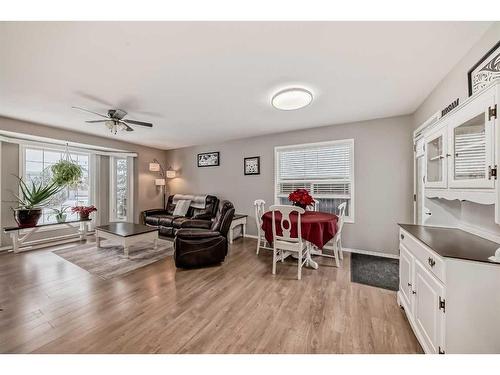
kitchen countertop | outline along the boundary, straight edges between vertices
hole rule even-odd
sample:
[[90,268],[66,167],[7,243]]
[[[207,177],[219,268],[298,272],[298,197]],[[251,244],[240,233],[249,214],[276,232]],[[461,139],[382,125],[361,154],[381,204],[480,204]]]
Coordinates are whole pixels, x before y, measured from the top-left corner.
[[426,245],[440,255],[444,257],[491,263],[492,264],[498,264],[488,260],[488,257],[494,255],[496,250],[500,247],[500,244],[483,238],[456,228],[451,228],[437,227],[409,224],[398,224],[401,228]]

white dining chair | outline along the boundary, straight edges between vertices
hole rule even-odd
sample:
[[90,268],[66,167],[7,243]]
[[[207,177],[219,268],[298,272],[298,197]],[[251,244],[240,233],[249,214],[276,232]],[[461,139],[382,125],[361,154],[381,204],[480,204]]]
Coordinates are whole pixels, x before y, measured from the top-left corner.
[[[276,274],[276,264],[279,259],[284,260],[288,255],[297,254],[298,268],[297,278],[301,281],[302,268],[309,257],[309,251],[305,241],[301,238],[301,217],[305,210],[299,207],[286,205],[274,205],[269,208],[272,213],[273,252],[273,259],[272,274]],[[291,237],[292,226],[291,215],[293,213],[297,213],[297,220],[295,224],[297,228],[297,237]],[[277,234],[276,217],[277,211],[281,214],[281,221],[279,222],[282,232],[281,236]]]
[[313,211],[319,211],[319,201],[315,199],[313,199],[313,202],[311,206],[308,206],[306,210]]
[[341,261],[342,260],[343,260],[342,237],[342,230],[345,218],[345,214],[347,203],[345,202],[341,204],[340,204],[337,209],[338,209],[337,218],[338,216],[337,225],[337,231],[333,241],[334,247],[334,251],[336,256],[338,255]]
[[256,254],[258,255],[262,242],[262,246],[266,246],[266,241],[263,229],[262,228],[263,221],[262,216],[264,215],[265,211],[265,201],[261,199],[258,199],[254,201],[255,212],[255,216],[257,228],[257,245]]

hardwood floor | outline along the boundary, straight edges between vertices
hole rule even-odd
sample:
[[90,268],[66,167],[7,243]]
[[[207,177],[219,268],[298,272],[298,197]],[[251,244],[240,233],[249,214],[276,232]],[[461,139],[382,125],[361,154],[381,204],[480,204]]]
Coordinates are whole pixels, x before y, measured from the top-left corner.
[[0,254],[0,353],[302,353],[422,353],[421,349],[402,311],[397,304],[395,292],[350,282],[350,258],[347,253],[342,268],[335,268],[333,259],[319,258],[320,269],[316,270],[304,268],[301,281],[296,280],[296,264],[291,261],[278,264],[277,275],[271,275],[272,253],[265,250],[255,256],[256,241],[248,238],[235,241],[223,266],[194,270],[176,270],[171,257],[124,276],[110,280],[101,280],[50,252],[55,248],[15,254]]

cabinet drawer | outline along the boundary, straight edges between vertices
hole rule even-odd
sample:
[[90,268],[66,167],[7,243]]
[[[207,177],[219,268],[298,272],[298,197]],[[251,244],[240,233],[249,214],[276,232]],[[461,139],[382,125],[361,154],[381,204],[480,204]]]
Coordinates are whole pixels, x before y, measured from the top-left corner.
[[445,283],[445,264],[443,259],[437,254],[419,241],[403,230],[401,228],[400,233],[400,243],[404,245],[426,269],[430,271],[434,275],[442,282]]

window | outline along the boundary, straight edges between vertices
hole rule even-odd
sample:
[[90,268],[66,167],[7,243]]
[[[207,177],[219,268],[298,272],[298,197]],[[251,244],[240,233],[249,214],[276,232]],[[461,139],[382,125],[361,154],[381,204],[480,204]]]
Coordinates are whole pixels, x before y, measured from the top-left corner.
[[133,222],[133,212],[132,201],[133,194],[132,187],[133,185],[132,158],[118,157],[111,157],[110,160],[110,221],[114,222],[119,221]]
[[319,211],[336,213],[338,205],[347,202],[346,221],[354,222],[354,164],[353,160],[354,150],[354,140],[343,140],[299,145],[275,147],[275,179],[276,183],[275,190],[275,200],[277,204],[290,204],[288,197],[289,193],[299,188],[307,189],[318,202]]
[[[43,214],[38,223],[42,224],[57,222],[51,208],[59,208],[62,206],[89,205],[91,193],[90,188],[90,173],[89,168],[90,154],[71,152],[70,154],[72,161],[81,166],[83,174],[81,182],[78,186],[64,189],[53,198],[48,206],[43,208]],[[45,181],[49,181],[51,173],[50,167],[62,159],[66,159],[66,152],[60,149],[44,148],[40,148],[33,146],[21,146],[22,169],[21,174],[27,182],[32,181],[36,182]],[[67,212],[67,221],[78,219],[78,214],[71,212],[69,208]]]

